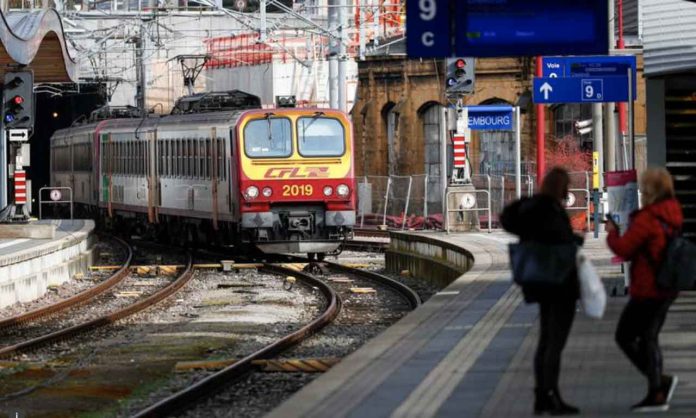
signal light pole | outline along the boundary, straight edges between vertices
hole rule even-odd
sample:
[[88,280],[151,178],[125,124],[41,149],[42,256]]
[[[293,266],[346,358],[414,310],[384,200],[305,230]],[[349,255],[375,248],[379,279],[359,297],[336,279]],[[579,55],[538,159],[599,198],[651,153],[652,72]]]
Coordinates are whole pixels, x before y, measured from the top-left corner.
[[18,71],[5,73],[2,106],[2,117],[0,121],[0,156],[6,160],[9,151],[9,167],[13,169],[9,174],[14,178],[14,192],[11,198],[8,197],[8,186],[7,165],[3,164],[0,182],[0,205],[4,207],[0,213],[0,222],[8,223],[15,222],[26,222],[29,218],[29,212],[27,202],[27,184],[26,173],[23,166],[28,159],[29,145],[24,143],[30,138],[34,123],[33,76],[32,71]]

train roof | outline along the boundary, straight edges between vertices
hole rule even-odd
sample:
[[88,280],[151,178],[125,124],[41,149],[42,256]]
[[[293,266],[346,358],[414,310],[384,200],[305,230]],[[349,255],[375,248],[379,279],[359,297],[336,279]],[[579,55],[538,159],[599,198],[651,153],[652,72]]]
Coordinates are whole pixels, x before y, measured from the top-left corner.
[[63,138],[67,136],[92,133],[98,129],[109,132],[114,130],[139,131],[143,132],[157,128],[163,128],[190,127],[190,125],[216,125],[235,126],[241,115],[245,113],[261,113],[268,112],[281,113],[289,111],[300,111],[340,112],[332,109],[306,108],[274,108],[270,109],[247,109],[231,111],[180,114],[160,116],[152,116],[144,118],[134,118],[108,119],[58,130],[53,134],[52,139]]

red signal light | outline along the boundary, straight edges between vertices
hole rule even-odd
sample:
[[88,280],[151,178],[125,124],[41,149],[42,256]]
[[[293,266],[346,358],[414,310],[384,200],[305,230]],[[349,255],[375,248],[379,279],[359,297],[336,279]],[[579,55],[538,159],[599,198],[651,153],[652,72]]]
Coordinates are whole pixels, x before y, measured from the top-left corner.
[[462,69],[464,68],[466,64],[464,59],[458,59],[455,63],[456,68],[458,69]]
[[16,105],[20,105],[24,103],[24,98],[21,96],[15,96],[12,98],[12,102]]

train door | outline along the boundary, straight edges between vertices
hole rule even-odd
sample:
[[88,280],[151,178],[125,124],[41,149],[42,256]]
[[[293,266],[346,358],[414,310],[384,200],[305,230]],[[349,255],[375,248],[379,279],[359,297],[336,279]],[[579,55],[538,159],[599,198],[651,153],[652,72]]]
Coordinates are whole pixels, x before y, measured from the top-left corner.
[[227,153],[226,164],[225,168],[228,174],[229,181],[228,184],[228,206],[233,218],[237,219],[239,215],[238,210],[238,200],[239,193],[236,191],[239,190],[239,183],[237,167],[238,166],[236,156],[241,152],[237,145],[237,135],[234,127],[229,129],[229,152]]
[[146,178],[148,198],[148,222],[153,223],[158,223],[158,209],[160,205],[158,170],[157,135],[157,130],[152,131],[147,133],[147,140],[144,146],[145,150],[145,170],[144,170]]

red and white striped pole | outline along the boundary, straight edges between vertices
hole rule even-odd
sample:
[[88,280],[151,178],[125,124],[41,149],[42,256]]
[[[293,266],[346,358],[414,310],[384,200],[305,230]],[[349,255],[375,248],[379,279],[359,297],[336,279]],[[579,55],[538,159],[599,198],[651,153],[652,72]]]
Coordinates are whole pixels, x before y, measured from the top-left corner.
[[455,133],[453,136],[453,152],[454,168],[459,169],[466,169],[466,139],[464,134]]
[[22,170],[18,170],[14,172],[15,194],[15,205],[23,205],[27,203],[26,178],[26,171]]

